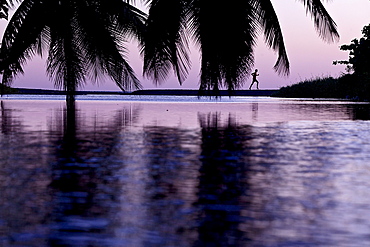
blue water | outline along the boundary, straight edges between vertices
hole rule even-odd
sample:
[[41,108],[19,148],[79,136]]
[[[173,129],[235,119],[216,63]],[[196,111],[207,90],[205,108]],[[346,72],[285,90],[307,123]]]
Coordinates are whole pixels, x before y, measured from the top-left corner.
[[366,246],[370,245],[370,212],[370,104],[364,103],[321,99],[315,100],[269,98],[265,97],[237,97],[216,99],[177,96],[101,96],[91,95],[78,97],[74,108],[67,109],[63,96],[4,96],[1,101],[0,166],[0,246]]

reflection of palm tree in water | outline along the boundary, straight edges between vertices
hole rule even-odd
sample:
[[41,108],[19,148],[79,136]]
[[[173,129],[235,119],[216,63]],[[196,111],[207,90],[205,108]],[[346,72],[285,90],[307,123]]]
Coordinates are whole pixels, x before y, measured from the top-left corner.
[[11,128],[15,125],[11,124],[12,118],[10,114],[11,109],[6,109],[6,108],[3,101],[1,101],[1,131],[4,135],[5,134],[12,132],[12,130]]
[[148,179],[145,190],[147,194],[148,200],[146,204],[147,208],[145,230],[156,233],[160,240],[167,243],[162,246],[191,246],[195,239],[196,231],[193,226],[193,213],[184,214],[184,212],[191,210],[193,201],[196,201],[195,190],[191,185],[197,184],[197,173],[199,162],[197,162],[198,155],[197,150],[198,144],[193,132],[176,127],[149,126],[144,128],[145,136],[145,142],[144,147],[146,150],[145,155],[149,158],[146,164],[148,171]]
[[[0,176],[0,217],[6,224],[0,224],[0,239],[20,243],[10,237],[18,233],[38,236],[36,240],[32,237],[29,241],[37,241],[39,247],[46,244],[43,234],[39,235],[41,229],[47,235],[49,231],[49,246],[87,246],[79,241],[71,242],[69,237],[79,236],[90,237],[90,241],[94,242],[95,246],[102,246],[104,240],[101,234],[105,233],[107,237],[114,225],[117,214],[116,206],[119,199],[121,186],[114,173],[119,169],[120,154],[115,153],[117,142],[122,140],[119,135],[122,130],[136,121],[139,109],[135,107],[118,111],[114,117],[103,123],[95,116],[91,117],[95,122],[83,122],[85,115],[80,115],[72,100],[65,110],[49,123],[50,132],[27,129],[22,120],[23,115],[12,114],[24,111],[9,107],[10,103],[3,100],[1,107],[1,131],[0,136],[1,156],[0,165],[2,169]],[[31,242],[21,242],[26,245]]]
[[241,213],[243,208],[242,195],[247,190],[245,180],[244,182],[246,165],[242,157],[245,156],[248,140],[249,130],[235,125],[235,119],[229,116],[227,126],[223,127],[219,122],[219,115],[216,114],[204,115],[199,115],[199,119],[202,130],[201,159],[202,165],[200,171],[201,175],[199,179],[199,198],[197,204],[202,210],[199,229],[199,239],[195,246],[230,246],[231,243],[236,246],[242,246],[244,233],[240,229],[240,223],[243,221]]
[[[53,213],[54,221],[59,223],[57,229],[51,237],[50,244],[67,244],[70,246],[78,246],[79,242],[73,243],[68,238],[63,239],[63,234],[72,230],[77,233],[92,234],[110,233],[109,229],[114,223],[112,220],[115,213],[114,206],[116,201],[119,200],[120,190],[118,181],[114,179],[114,170],[111,163],[107,160],[113,155],[114,149],[120,139],[119,134],[123,127],[129,124],[128,121],[132,121],[138,112],[124,109],[117,114],[115,120],[104,126],[100,126],[99,122],[95,122],[92,126],[83,125],[81,118],[76,112],[76,107],[74,101],[70,102],[62,115],[56,118],[56,126],[51,126],[51,136],[55,137],[53,141],[55,148],[56,158],[52,167],[53,181],[51,185],[52,194],[54,195],[54,209]],[[104,219],[105,223],[102,226],[96,218]],[[84,226],[78,226],[79,222],[85,222]]]

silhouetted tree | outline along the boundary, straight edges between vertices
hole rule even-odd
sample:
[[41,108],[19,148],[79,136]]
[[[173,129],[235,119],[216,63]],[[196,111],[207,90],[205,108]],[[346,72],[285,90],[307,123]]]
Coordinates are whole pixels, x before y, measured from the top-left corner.
[[145,29],[145,14],[136,8],[130,5],[128,0],[113,0],[109,1],[103,0],[67,0],[63,1],[55,0],[42,1],[30,0],[23,0],[10,20],[3,37],[1,51],[1,65],[0,69],[3,73],[3,85],[9,85],[12,81],[14,76],[23,72],[22,65],[36,54],[43,55],[47,49],[48,54],[47,65],[47,74],[54,80],[56,87],[63,88],[67,91],[69,98],[74,99],[74,94],[77,88],[84,82],[87,75],[94,79],[104,74],[110,76],[122,90],[139,89],[141,85],[127,61],[125,55],[126,50],[123,41],[131,36],[140,39]]
[[[217,92],[220,87],[225,87],[230,91],[241,87],[244,81],[249,75],[254,62],[253,52],[259,32],[263,32],[267,46],[271,48],[279,54],[274,69],[280,74],[285,75],[289,74],[289,64],[282,33],[276,13],[270,0],[250,0],[227,2],[219,0],[144,0],[149,6],[149,14],[147,24],[147,31],[143,50],[144,60],[144,75],[154,79],[158,83],[167,78],[172,67],[181,85],[187,75],[190,65],[188,41],[191,37],[199,47],[201,54],[201,66],[200,91],[213,90]],[[335,41],[339,36],[337,32],[336,25],[322,4],[321,0],[300,0],[311,15],[320,37],[327,41]]]
[[339,64],[347,64],[347,71],[349,72],[353,71],[357,75],[361,75],[370,76],[370,24],[363,27],[362,31],[363,37],[359,39],[353,39],[349,45],[343,45],[339,48],[344,51],[349,51],[349,61],[334,61],[333,63],[334,65]]

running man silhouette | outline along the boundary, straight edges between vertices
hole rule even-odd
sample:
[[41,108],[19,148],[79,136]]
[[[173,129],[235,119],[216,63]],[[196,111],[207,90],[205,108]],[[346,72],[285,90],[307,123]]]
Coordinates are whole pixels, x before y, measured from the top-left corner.
[[252,76],[252,82],[249,88],[250,91],[253,85],[255,81],[257,85],[257,89],[259,89],[259,81],[257,80],[257,76],[259,76],[258,71],[258,69],[254,69],[256,70],[251,74]]

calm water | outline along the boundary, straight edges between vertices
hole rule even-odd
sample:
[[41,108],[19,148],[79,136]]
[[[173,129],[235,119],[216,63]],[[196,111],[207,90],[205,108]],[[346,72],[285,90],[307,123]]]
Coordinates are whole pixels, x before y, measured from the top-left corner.
[[291,100],[271,98],[223,98],[219,101],[189,97],[131,96],[80,96],[74,108],[67,109],[62,96],[4,96],[1,101],[0,168],[0,246],[150,246],[345,246],[370,246],[370,127],[370,104],[335,101],[306,100]]

